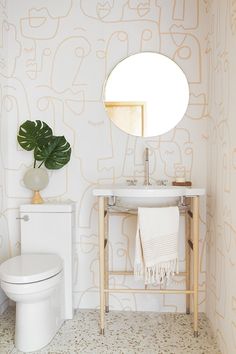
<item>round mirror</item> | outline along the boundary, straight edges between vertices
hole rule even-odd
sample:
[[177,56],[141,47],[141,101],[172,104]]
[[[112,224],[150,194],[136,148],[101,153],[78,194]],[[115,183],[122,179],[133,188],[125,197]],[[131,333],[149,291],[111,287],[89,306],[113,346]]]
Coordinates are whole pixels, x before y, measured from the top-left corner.
[[110,74],[106,82],[104,92],[104,104],[108,115],[115,125],[127,133],[132,135],[146,137],[155,136],[163,134],[174,128],[183,117],[187,109],[189,98],[189,86],[185,75],[181,68],[173,61],[167,57],[158,53],[150,52],[142,52],[129,57],[117,64]]

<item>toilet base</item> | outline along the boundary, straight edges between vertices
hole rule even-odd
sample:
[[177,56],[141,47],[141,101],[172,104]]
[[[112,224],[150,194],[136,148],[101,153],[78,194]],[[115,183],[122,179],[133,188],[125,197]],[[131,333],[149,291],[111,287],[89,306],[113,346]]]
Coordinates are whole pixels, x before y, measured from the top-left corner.
[[39,302],[27,303],[16,302],[16,313],[15,336],[15,347],[19,350],[25,352],[29,352],[38,350],[49,344],[63,323],[63,313],[61,307],[62,302],[61,299],[61,290],[59,283],[50,296]]

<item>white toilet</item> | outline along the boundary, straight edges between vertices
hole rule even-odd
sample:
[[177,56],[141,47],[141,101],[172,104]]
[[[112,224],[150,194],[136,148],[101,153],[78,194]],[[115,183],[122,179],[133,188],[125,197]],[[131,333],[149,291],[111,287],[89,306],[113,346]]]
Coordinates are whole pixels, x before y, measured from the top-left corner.
[[72,288],[73,268],[73,254],[72,245],[74,234],[74,207],[73,203],[63,204],[23,205],[20,208],[21,242],[21,255],[11,258],[0,265],[0,283],[7,296],[16,303],[15,347],[19,350],[25,352],[35,351],[47,345],[55,335],[65,319],[73,318]]

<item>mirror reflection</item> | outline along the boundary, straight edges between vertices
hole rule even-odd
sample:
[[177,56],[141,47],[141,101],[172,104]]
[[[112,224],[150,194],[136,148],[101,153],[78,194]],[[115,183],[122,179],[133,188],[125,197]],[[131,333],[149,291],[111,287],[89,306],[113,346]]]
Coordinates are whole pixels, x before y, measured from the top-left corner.
[[115,125],[127,133],[132,135],[145,137],[156,136],[163,134],[174,128],[183,117],[187,109],[189,98],[189,86],[185,75],[181,68],[173,61],[167,57],[158,53],[148,52],[143,52],[131,56],[118,63],[109,76],[105,84],[104,97],[104,105],[109,117]]

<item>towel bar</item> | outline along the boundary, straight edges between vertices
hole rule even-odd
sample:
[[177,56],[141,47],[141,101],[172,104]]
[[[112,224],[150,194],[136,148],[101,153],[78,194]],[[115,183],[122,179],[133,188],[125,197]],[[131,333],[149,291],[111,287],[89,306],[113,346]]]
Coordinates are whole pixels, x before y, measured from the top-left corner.
[[[138,208],[125,208],[124,206],[120,205],[109,205],[108,204],[107,209],[105,212],[105,217],[106,215],[106,213],[109,212],[115,214],[120,214],[118,213],[124,214],[128,214],[137,215],[138,213]],[[180,214],[185,215],[188,207],[187,205],[177,205],[179,209],[180,213]]]

